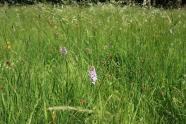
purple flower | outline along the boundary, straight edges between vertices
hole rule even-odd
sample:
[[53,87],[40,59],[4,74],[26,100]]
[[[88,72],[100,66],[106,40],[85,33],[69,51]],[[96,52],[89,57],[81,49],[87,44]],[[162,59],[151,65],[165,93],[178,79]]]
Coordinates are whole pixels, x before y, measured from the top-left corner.
[[61,55],[66,55],[67,53],[67,49],[65,47],[61,47],[59,51],[60,51]]
[[95,85],[97,78],[96,70],[95,70],[94,66],[90,66],[92,67],[89,67],[88,71],[88,75],[91,82],[92,81],[93,84]]

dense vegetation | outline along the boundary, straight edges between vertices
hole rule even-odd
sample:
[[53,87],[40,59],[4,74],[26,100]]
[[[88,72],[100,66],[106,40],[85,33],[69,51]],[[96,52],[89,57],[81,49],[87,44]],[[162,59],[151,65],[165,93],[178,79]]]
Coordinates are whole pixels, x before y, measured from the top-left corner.
[[[57,123],[61,124],[70,123],[81,124],[85,123],[104,124],[114,123],[120,124],[186,124],[186,56],[185,52],[186,36],[186,10],[182,9],[178,10],[169,10],[151,9],[128,7],[114,7],[111,5],[100,5],[86,8],[80,7],[74,7],[54,8],[44,5],[36,5],[38,6],[7,7],[5,6],[0,8],[0,22],[1,26],[0,31],[0,123],[3,124]],[[95,67],[97,74],[97,81],[94,86],[88,78],[87,70],[90,65]],[[61,106],[68,111],[49,111],[48,108],[54,106]],[[65,47],[68,51],[63,55],[59,52],[60,47]],[[83,109],[87,109],[94,113],[83,113]],[[64,106],[76,107],[72,112],[69,107]]]
[[73,4],[71,3],[85,4],[92,3],[97,4],[98,2],[105,3],[113,3],[117,4],[115,3],[122,5],[131,5],[135,4],[140,5],[144,5],[164,7],[180,7],[182,5],[186,4],[186,1],[184,0],[0,0],[0,3],[5,3],[14,4],[18,3],[25,4],[44,3],[49,2],[49,3],[58,4]]

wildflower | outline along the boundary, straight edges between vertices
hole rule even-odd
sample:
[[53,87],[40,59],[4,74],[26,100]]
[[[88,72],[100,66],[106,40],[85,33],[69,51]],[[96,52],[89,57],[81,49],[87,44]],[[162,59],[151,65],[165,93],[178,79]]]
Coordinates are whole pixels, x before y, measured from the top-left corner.
[[87,102],[83,99],[80,99],[80,104],[82,105],[86,103]]
[[4,89],[3,85],[0,85],[0,91],[2,91]]
[[7,49],[11,49],[11,45],[10,42],[6,42],[5,47]]
[[11,66],[11,62],[7,60],[6,63],[5,61],[6,66],[10,67]]
[[97,78],[96,70],[95,70],[94,66],[90,66],[92,67],[89,67],[88,74],[90,81],[93,81],[91,82],[95,85]]
[[11,46],[9,45],[8,44],[7,49],[11,49]]
[[59,50],[62,55],[66,55],[67,53],[67,49],[65,47],[61,47],[60,50]]
[[8,60],[6,62],[5,60],[3,67],[5,67],[7,69],[11,69],[15,66],[14,63]]

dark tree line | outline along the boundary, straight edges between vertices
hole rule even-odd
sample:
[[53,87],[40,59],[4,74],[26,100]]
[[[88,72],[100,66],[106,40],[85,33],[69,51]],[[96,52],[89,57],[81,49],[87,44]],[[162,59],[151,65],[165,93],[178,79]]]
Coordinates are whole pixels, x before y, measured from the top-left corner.
[[120,0],[125,4],[136,4],[140,5],[155,6],[164,6],[162,7],[167,6],[171,6],[176,7],[177,6],[178,7],[182,5],[185,5],[186,4],[186,0]]
[[113,2],[122,4],[126,5],[129,4],[127,5],[134,4],[140,5],[155,6],[164,6],[162,7],[168,6],[179,7],[186,4],[186,0],[0,0],[0,3],[5,4],[3,3],[14,4],[27,4],[44,3],[49,3],[58,4],[62,4],[69,3],[67,4],[74,3],[95,3],[95,4],[99,2],[103,3],[108,2]]

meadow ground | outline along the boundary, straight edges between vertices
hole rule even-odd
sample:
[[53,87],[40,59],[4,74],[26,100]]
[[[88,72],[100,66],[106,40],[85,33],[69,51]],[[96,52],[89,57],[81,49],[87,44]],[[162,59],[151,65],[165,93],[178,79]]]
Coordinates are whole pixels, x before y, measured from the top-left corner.
[[[186,46],[186,9],[172,10],[150,9],[135,7],[115,7],[111,5],[100,5],[89,7],[77,7],[73,6],[59,7],[54,8],[49,5],[37,5],[33,6],[1,7],[0,10],[0,124],[45,124],[43,123],[72,124],[94,123],[97,124],[186,124],[186,118]],[[88,78],[87,70],[92,64],[95,68],[97,73],[97,81],[94,86]],[[70,108],[64,107],[65,111],[59,110],[48,110],[48,108],[55,106],[69,106],[74,107],[79,110],[70,110]],[[68,50],[66,55],[59,52],[60,47],[64,47]],[[88,112],[84,112],[80,109],[88,109]]]

